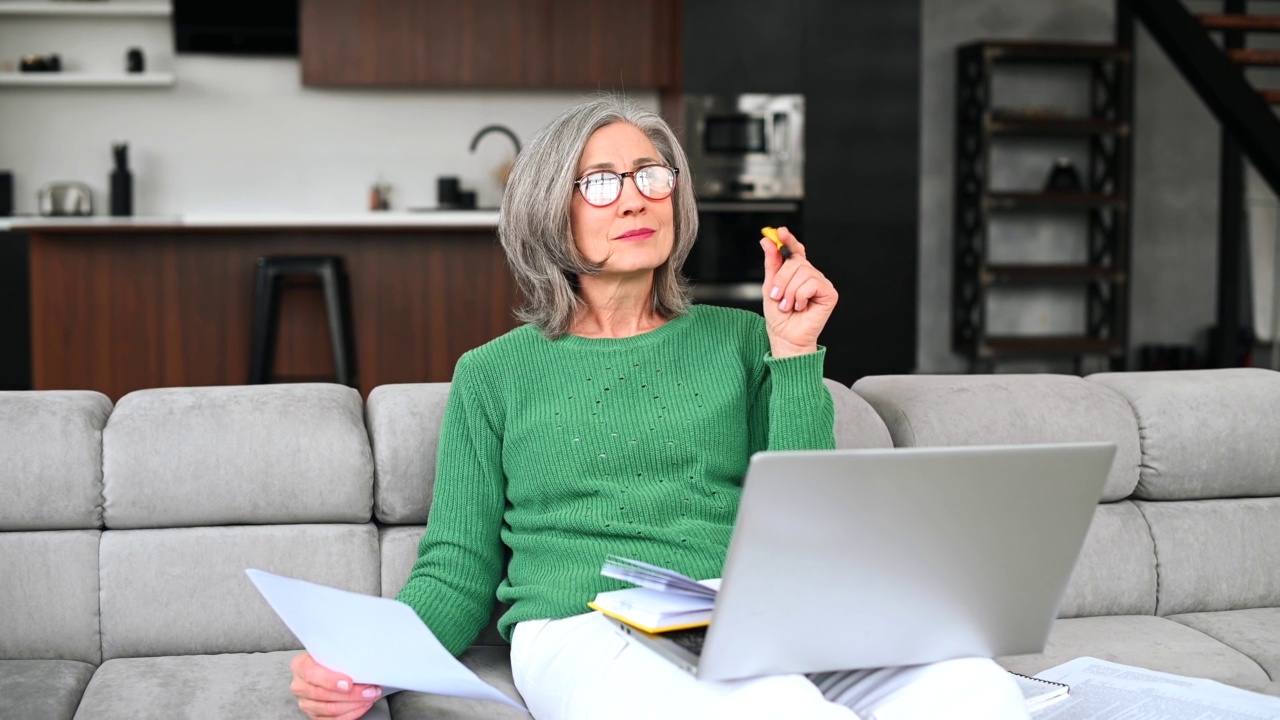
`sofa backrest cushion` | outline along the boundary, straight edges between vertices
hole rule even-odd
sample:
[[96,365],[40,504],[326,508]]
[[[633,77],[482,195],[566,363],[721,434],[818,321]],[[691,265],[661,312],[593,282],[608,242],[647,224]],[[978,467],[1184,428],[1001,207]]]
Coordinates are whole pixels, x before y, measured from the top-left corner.
[[[369,394],[365,415],[375,463],[375,516],[381,522],[391,524],[424,524],[428,517],[435,477],[437,441],[450,384],[446,383],[380,385]],[[893,447],[888,430],[873,408],[847,387],[827,378],[825,382],[832,395],[835,413],[835,441],[838,448],[882,448]]]
[[835,414],[834,433],[836,447],[841,449],[878,448],[893,448],[893,443],[888,428],[873,407],[850,388],[830,379],[824,379],[825,383],[832,395]]
[[1230,499],[1171,502],[1136,502],[1149,524],[1159,562],[1159,615],[1280,606],[1280,498],[1240,498]]
[[105,521],[108,528],[158,528],[213,525],[336,522],[363,522],[371,519],[373,465],[357,390],[327,383],[225,387],[156,389],[133,392],[122,398],[108,420],[103,437]]
[[1059,617],[1069,618],[1091,616],[1122,615],[1154,615],[1157,608],[1157,574],[1154,544],[1144,518],[1131,500],[1098,505],[1092,523],[1059,609]]
[[1138,426],[1126,401],[1112,390],[1076,377],[1055,375],[918,375],[914,376],[875,376],[862,378],[852,388],[875,408],[889,429],[896,447],[960,446],[1105,441],[1116,443],[1118,449],[1101,498],[1106,502],[1128,497],[1138,480],[1139,445]]
[[96,664],[100,662],[99,610],[99,540],[101,533],[97,529],[29,532],[0,532],[0,659],[52,659],[73,660]]
[[0,392],[0,531],[101,528],[102,522],[102,432],[112,408],[110,400],[100,393],[85,391]]
[[451,383],[386,384],[375,388],[370,393],[366,404],[365,417],[373,454],[375,470],[374,514],[379,521],[390,524],[424,524],[427,519],[434,485],[438,437]]
[[1134,497],[1156,500],[1280,496],[1280,372],[1254,368],[1193,371],[1097,374],[1087,379],[1115,390],[1131,405],[1139,425],[1142,437],[1140,475]]
[[370,595],[380,594],[377,530],[371,523],[359,524],[279,525],[104,531],[101,546],[101,625],[103,658],[259,652],[296,649],[301,646],[244,574],[249,567]]

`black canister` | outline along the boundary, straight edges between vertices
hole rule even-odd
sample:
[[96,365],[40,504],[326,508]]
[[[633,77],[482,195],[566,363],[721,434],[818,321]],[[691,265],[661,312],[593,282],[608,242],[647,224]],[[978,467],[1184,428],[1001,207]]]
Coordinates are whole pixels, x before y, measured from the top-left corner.
[[126,54],[126,71],[133,74],[145,72],[145,58],[143,52],[140,48],[134,47],[128,50]]
[[460,198],[460,185],[459,178],[454,176],[443,176],[438,178],[437,183],[437,205],[441,208],[454,208],[458,206]]

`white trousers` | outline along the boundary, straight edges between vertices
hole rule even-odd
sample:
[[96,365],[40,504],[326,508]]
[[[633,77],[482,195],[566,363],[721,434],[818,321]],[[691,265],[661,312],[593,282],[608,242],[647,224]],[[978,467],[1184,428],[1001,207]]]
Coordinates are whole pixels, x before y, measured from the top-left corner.
[[942,718],[949,720],[1026,720],[1027,715],[1021,694],[1010,675],[990,659],[966,658],[919,666],[801,675],[783,675],[734,681],[699,681],[653,651],[625,637],[597,612],[556,620],[525,621],[516,626],[512,640],[511,663],[516,685],[536,720],[584,720],[715,719],[916,720]]

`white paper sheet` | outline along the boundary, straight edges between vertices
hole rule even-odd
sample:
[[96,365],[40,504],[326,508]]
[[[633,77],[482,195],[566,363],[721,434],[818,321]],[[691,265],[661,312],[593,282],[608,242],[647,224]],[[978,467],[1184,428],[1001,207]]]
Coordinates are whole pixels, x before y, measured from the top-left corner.
[[354,593],[248,568],[246,574],[287,626],[320,664],[350,676],[356,683],[381,685],[385,692],[408,690],[496,702],[525,710],[523,705],[482,680],[446,650],[411,608],[395,600]]
[[1067,699],[1033,714],[1035,720],[1217,720],[1275,720],[1280,717],[1280,698],[1254,693],[1213,681],[1164,673],[1087,657],[1081,657],[1037,674],[1036,677],[1070,684],[1070,694]]

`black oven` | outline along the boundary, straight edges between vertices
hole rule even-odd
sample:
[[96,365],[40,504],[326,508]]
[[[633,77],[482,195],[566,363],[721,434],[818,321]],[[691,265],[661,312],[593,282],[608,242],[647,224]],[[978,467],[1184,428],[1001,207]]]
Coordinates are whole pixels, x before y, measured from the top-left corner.
[[803,241],[802,202],[793,200],[780,201],[703,201],[699,203],[699,229],[698,238],[685,265],[685,274],[694,282],[694,301],[761,311],[761,286],[763,280],[763,254],[759,246],[762,228],[785,226]]

